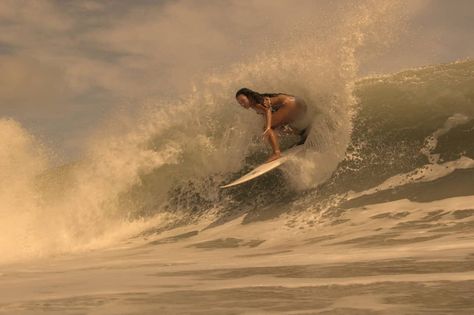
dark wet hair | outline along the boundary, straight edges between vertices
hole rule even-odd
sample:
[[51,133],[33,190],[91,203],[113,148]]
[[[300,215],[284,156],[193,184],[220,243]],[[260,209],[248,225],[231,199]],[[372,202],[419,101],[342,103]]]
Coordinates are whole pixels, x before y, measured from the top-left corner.
[[242,88],[237,91],[235,96],[236,98],[240,95],[244,95],[248,98],[253,100],[258,104],[263,104],[264,98],[265,97],[272,97],[277,96],[282,94],[285,95],[289,95],[285,93],[260,93],[247,88]]

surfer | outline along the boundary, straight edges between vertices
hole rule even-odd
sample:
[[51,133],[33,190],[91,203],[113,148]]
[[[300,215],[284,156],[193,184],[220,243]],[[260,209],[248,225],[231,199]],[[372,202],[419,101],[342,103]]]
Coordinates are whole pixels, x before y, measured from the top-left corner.
[[301,135],[301,139],[297,144],[303,144],[308,136],[310,125],[306,116],[308,107],[302,98],[283,93],[259,93],[246,88],[242,88],[236,92],[236,100],[243,108],[247,109],[252,108],[259,114],[263,115],[265,120],[264,131],[262,136],[268,140],[274,153],[265,162],[269,162],[280,158],[281,154],[279,146],[278,135],[276,131]]

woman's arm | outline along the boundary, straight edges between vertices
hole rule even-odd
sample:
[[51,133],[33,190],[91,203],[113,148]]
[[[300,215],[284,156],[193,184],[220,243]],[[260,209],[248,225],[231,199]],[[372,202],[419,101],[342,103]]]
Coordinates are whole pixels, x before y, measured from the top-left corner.
[[270,129],[271,129],[272,123],[272,118],[271,103],[269,98],[265,96],[264,101],[264,102],[262,106],[265,110],[265,111],[266,126],[264,134]]
[[265,122],[265,126],[263,136],[265,136],[271,128],[272,124],[272,114],[270,102],[268,98],[266,98],[263,103],[263,104],[258,103],[254,105],[254,109],[255,109],[257,113],[264,115]]
[[265,120],[266,124],[265,123],[266,129],[271,128],[271,125],[272,113],[270,108],[261,104],[259,104],[257,103],[254,107],[254,108],[257,113],[265,116]]
[[265,111],[266,128],[265,129],[266,131],[271,128],[272,124],[272,113],[270,109],[271,108],[267,108]]
[[270,109],[271,108],[266,108],[265,111],[265,115],[264,120],[265,118],[265,124],[264,131],[262,135],[264,137],[266,137],[269,133],[271,131],[272,121],[272,113]]

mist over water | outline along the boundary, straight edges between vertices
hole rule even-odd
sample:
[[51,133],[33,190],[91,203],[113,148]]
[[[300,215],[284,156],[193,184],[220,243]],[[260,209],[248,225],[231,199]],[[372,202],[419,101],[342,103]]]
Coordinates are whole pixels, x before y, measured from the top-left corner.
[[[152,227],[175,221],[193,221],[204,215],[220,216],[242,211],[254,206],[248,199],[252,196],[245,189],[223,192],[218,187],[252,166],[260,163],[268,150],[260,140],[261,126],[260,117],[239,107],[233,97],[237,89],[244,86],[263,92],[284,92],[303,97],[311,108],[314,126],[306,144],[309,149],[305,157],[287,165],[281,173],[271,175],[252,191],[262,196],[259,204],[286,203],[300,194],[314,189],[331,178],[338,165],[346,158],[346,149],[354,136],[352,123],[357,111],[357,95],[353,94],[356,87],[358,66],[361,56],[358,52],[369,44],[374,50],[383,49],[397,38],[394,29],[402,25],[407,15],[402,5],[392,1],[366,1],[353,4],[343,2],[315,12],[313,18],[302,17],[291,22],[286,32],[272,40],[264,38],[257,54],[243,61],[235,60],[224,67],[196,76],[190,76],[193,86],[192,92],[164,100],[156,99],[132,115],[118,113],[106,119],[105,123],[90,138],[80,140],[87,145],[77,161],[57,167],[51,153],[43,145],[16,122],[10,119],[0,121],[2,131],[1,156],[2,190],[0,196],[1,212],[0,229],[7,231],[0,242],[3,262],[85,250],[108,245]],[[289,205],[278,205],[280,213]],[[268,23],[280,23],[269,19]]]
[[[457,26],[468,29],[470,2],[461,0],[451,7],[440,1],[233,1],[198,1],[148,2],[44,1],[26,9],[13,2],[0,2],[0,21],[15,20],[0,37],[0,105],[13,114],[0,119],[0,314],[156,314],[280,314],[472,314],[474,310],[474,208],[474,61],[470,58],[406,69],[398,72],[363,76],[374,60],[386,66],[420,64],[409,54],[390,60],[408,41],[397,41],[433,12],[453,9],[455,13],[437,14],[447,18],[457,14]],[[233,95],[244,86],[260,92],[285,92],[305,99],[313,125],[303,154],[255,180],[227,189],[219,188],[253,169],[266,159],[271,150],[261,137],[263,123],[260,116],[239,106]],[[67,146],[75,154],[72,160],[53,144],[58,140],[38,130],[28,117],[47,130],[47,121],[61,121]],[[443,54],[432,38],[418,37],[417,47]],[[100,106],[125,96],[130,100],[112,113]],[[284,150],[300,138],[291,134],[280,139]],[[22,51],[37,52],[37,60],[13,53]]]

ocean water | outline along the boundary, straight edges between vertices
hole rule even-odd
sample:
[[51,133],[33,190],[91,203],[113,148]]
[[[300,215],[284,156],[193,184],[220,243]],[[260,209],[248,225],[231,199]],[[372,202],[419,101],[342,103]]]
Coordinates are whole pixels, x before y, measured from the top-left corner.
[[[364,44],[364,35],[377,29],[393,7],[384,3],[360,10],[326,37],[309,33],[286,48],[269,53],[206,77],[189,96],[147,107],[133,118],[113,117],[88,143],[86,152],[76,161],[57,166],[47,148],[14,119],[0,119],[0,230],[0,314],[474,314],[474,61],[467,60],[406,70],[398,73],[359,78],[357,50]],[[268,149],[259,141],[260,123],[253,113],[243,111],[232,98],[242,81],[260,91],[289,91],[306,99],[315,125],[306,144],[306,154],[247,184],[221,191],[218,187],[242,175],[265,159]],[[283,146],[289,146],[296,139],[282,139]]]

